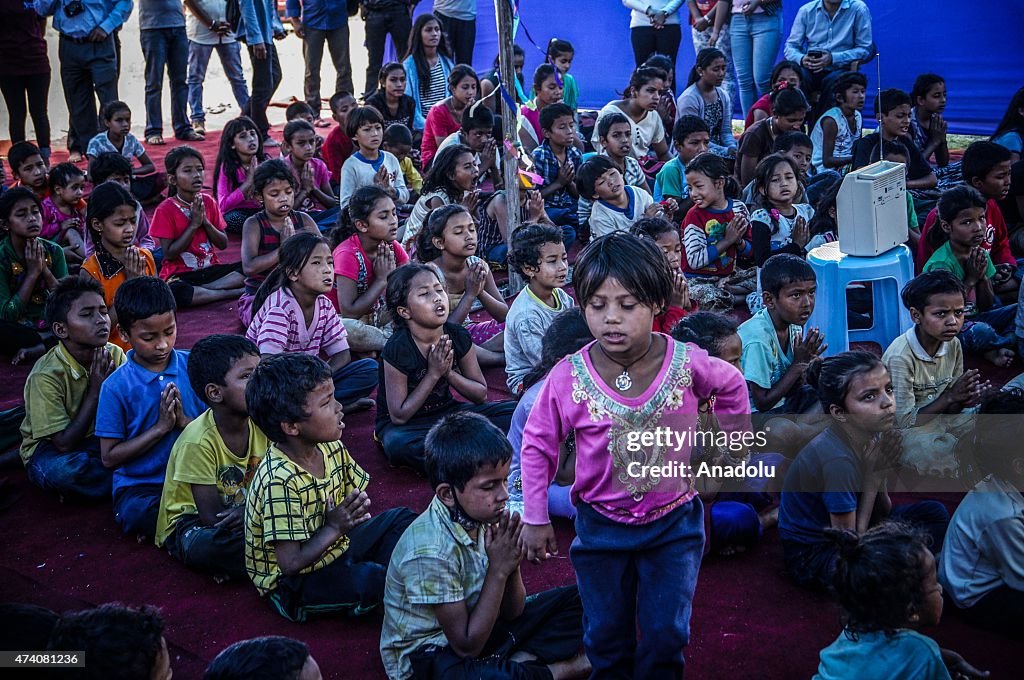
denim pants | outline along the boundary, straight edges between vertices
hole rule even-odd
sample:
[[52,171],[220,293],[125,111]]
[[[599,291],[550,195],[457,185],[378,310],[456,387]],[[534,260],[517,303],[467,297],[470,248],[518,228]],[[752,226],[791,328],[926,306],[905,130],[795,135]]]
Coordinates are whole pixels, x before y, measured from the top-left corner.
[[337,28],[329,30],[306,28],[303,40],[303,56],[305,65],[304,90],[305,101],[314,110],[314,117],[319,118],[322,107],[321,90],[321,67],[325,42],[336,70],[336,80],[333,92],[345,92],[354,93],[351,64],[349,52],[349,32],[347,20]]
[[767,93],[770,89],[770,76],[777,57],[782,35],[783,17],[780,11],[772,15],[762,14],[755,14],[749,17],[739,13],[732,15],[729,31],[731,39],[732,57],[737,77],[741,106],[744,113],[750,109],[757,100],[759,93]]
[[70,125],[67,148],[84,154],[91,139],[101,130],[97,108],[97,99],[103,103],[118,100],[118,60],[113,37],[109,36],[106,40],[96,43],[77,43],[62,37],[59,42],[59,53],[61,82],[70,117]]
[[116,520],[124,533],[130,535],[140,535],[150,538],[155,536],[163,484],[139,484],[126,487],[122,487],[114,494],[113,505]]
[[88,500],[99,500],[110,499],[112,472],[104,466],[100,458],[100,446],[99,439],[93,436],[83,441],[76,451],[61,452],[48,440],[43,440],[38,443],[32,456],[26,464],[26,470],[29,481],[37,487],[71,497]]
[[378,383],[378,367],[376,359],[354,359],[334,373],[333,378],[335,385],[335,397],[337,401],[343,404],[368,396],[376,387]]
[[187,81],[189,106],[191,110],[191,121],[196,122],[206,121],[203,100],[203,86],[206,78],[208,65],[213,51],[216,50],[224,72],[231,85],[233,94],[240,111],[244,111],[249,101],[249,93],[242,66],[240,44],[235,41],[213,45],[188,41],[188,70]]
[[751,455],[750,465],[764,464],[766,468],[775,468],[775,477],[737,479],[723,486],[708,509],[710,533],[708,537],[711,552],[716,552],[726,547],[740,546],[750,548],[759,542],[762,532],[759,514],[778,500],[778,494],[770,491],[770,483],[780,485],[790,462],[783,455],[776,453],[763,453]]
[[685,667],[683,648],[689,642],[691,606],[704,544],[703,504],[696,498],[648,524],[639,525],[619,523],[605,517],[585,503],[578,504],[575,524],[577,535],[570,550],[584,609],[584,647],[592,665],[594,678],[683,678]]
[[253,120],[262,137],[266,138],[269,133],[270,125],[267,115],[267,109],[282,79],[282,71],[275,44],[265,44],[266,50],[266,59],[256,59],[253,46],[248,46],[252,67],[252,83],[250,99],[245,113]]
[[959,336],[964,352],[973,354],[982,353],[992,350],[1007,348],[1012,349],[1016,347],[1017,343],[1015,332],[1015,318],[1018,306],[1011,304],[975,314],[969,318],[970,325],[960,332]]
[[145,90],[146,122],[145,137],[163,134],[162,101],[163,79],[165,68],[170,82],[171,98],[171,116],[174,133],[178,138],[189,131],[190,125],[187,114],[188,90],[187,80],[188,60],[188,40],[184,26],[173,28],[145,29],[140,31],[140,39],[145,62]]

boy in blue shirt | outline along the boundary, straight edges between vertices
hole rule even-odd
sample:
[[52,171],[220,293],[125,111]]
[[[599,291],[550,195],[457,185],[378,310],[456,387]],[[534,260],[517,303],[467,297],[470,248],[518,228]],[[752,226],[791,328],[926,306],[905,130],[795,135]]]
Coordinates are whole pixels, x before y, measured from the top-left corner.
[[176,336],[176,307],[173,295],[165,281],[152,277],[138,277],[126,280],[117,291],[114,302],[121,337],[134,348],[127,354],[127,361],[106,380],[101,388],[95,431],[100,440],[102,462],[114,470],[113,497],[115,517],[125,533],[154,537],[163,483],[170,451],[182,429],[205,410],[205,406],[193,391],[187,374],[188,352],[173,349]]
[[573,111],[566,104],[556,103],[542,109],[540,115],[540,123],[545,140],[531,153],[536,171],[545,180],[540,188],[547,214],[551,221],[563,230],[563,242],[568,250],[576,237],[576,229],[579,225],[577,202],[579,195],[574,179],[582,163],[582,155],[574,146],[576,129]]

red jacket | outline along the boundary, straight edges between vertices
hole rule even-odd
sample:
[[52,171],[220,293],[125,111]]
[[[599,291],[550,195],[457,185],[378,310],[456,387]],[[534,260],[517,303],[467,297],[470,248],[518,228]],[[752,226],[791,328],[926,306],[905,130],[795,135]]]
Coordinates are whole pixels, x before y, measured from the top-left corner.
[[[997,203],[994,199],[987,199],[986,214],[988,225],[983,246],[989,251],[993,265],[1008,264],[1016,267],[1017,262],[1011,251],[1005,220]],[[916,274],[920,274],[924,266],[936,249],[931,245],[927,236],[930,229],[939,228],[936,224],[938,220],[937,208],[933,208],[929,213],[922,229],[918,246],[917,259],[915,264]]]
[[692,302],[690,310],[685,310],[679,307],[669,305],[666,311],[654,318],[652,331],[670,334],[678,322],[686,316],[698,312],[698,306],[696,302]]

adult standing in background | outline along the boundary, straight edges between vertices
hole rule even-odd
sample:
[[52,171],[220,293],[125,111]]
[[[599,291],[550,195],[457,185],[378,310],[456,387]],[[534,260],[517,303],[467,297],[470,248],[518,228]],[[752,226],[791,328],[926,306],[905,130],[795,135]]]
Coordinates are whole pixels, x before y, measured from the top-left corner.
[[145,139],[148,145],[161,145],[165,143],[163,136],[162,97],[165,68],[170,82],[171,117],[175,138],[184,141],[202,141],[203,137],[193,130],[187,114],[188,90],[187,80],[188,44],[182,0],[139,0],[140,42],[145,61],[145,95],[146,117]]
[[240,111],[244,111],[248,105],[249,93],[242,66],[240,46],[235,35],[226,21],[226,0],[184,0],[184,5],[189,11],[186,21],[186,30],[189,42],[188,71],[187,82],[192,124],[198,134],[205,135],[205,113],[203,101],[203,87],[211,54],[216,50],[225,74],[229,81]]
[[866,4],[860,0],[814,0],[800,7],[785,45],[785,58],[800,64],[802,68],[802,87],[808,96],[815,92],[823,93],[816,111],[823,111],[832,106],[832,88],[834,83],[843,72],[848,70],[852,62],[859,62],[868,59],[872,52],[872,24],[870,12]]
[[118,99],[117,79],[118,63],[112,34],[127,20],[133,8],[133,0],[34,0],[33,6],[39,17],[53,16],[53,28],[59,32],[59,54],[62,85],[70,119],[68,142],[71,162],[81,162],[89,142],[101,129],[98,117],[97,97],[100,105]]
[[26,141],[25,117],[30,113],[35,131],[37,145],[44,160],[48,162],[50,154],[50,129],[47,101],[51,72],[44,35],[45,23],[30,6],[26,7],[24,0],[0,0],[0,88],[9,113],[9,131],[11,143]]
[[[631,10],[630,23],[631,42],[635,60],[635,65],[638,69],[653,53],[667,55],[675,65],[681,38],[681,27],[678,12],[684,0],[622,0],[623,5]],[[674,81],[670,89],[676,90]]]
[[448,37],[448,42],[453,52],[455,64],[464,64],[472,66],[472,61],[476,35],[476,28],[477,4],[476,0],[434,0],[432,13],[437,17]]
[[267,117],[267,109],[282,79],[282,71],[274,41],[282,39],[286,36],[277,11],[276,0],[239,0],[239,6],[242,17],[239,29],[239,35],[244,35],[247,43],[253,71],[251,92],[248,108],[244,113],[253,120],[263,140],[264,148],[281,146],[278,142],[269,136],[270,123]]
[[414,7],[419,0],[360,0],[361,8],[361,15],[365,22],[365,44],[368,55],[368,63],[363,98],[375,92],[380,70],[383,64],[386,37],[390,34],[397,55],[401,58],[407,51],[412,24],[412,14]]
[[748,111],[761,94],[769,92],[771,71],[776,61],[781,40],[783,22],[782,0],[719,0],[719,6],[715,15],[714,32],[720,36],[728,17],[731,43],[731,55],[737,78],[742,112]]
[[322,108],[321,89],[321,67],[325,42],[336,70],[336,82],[333,92],[353,92],[352,68],[350,59],[347,3],[336,0],[286,0],[286,14],[297,35],[303,42],[303,54],[305,66],[304,93],[306,103],[313,109],[317,122],[321,120],[320,112]]

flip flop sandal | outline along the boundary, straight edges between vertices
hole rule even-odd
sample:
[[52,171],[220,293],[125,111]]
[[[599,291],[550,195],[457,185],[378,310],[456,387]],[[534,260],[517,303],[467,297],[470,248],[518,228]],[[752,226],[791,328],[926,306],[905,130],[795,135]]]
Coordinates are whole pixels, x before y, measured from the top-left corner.
[[145,138],[148,145],[154,145],[156,146],[165,145],[166,143],[161,135],[151,135]]

